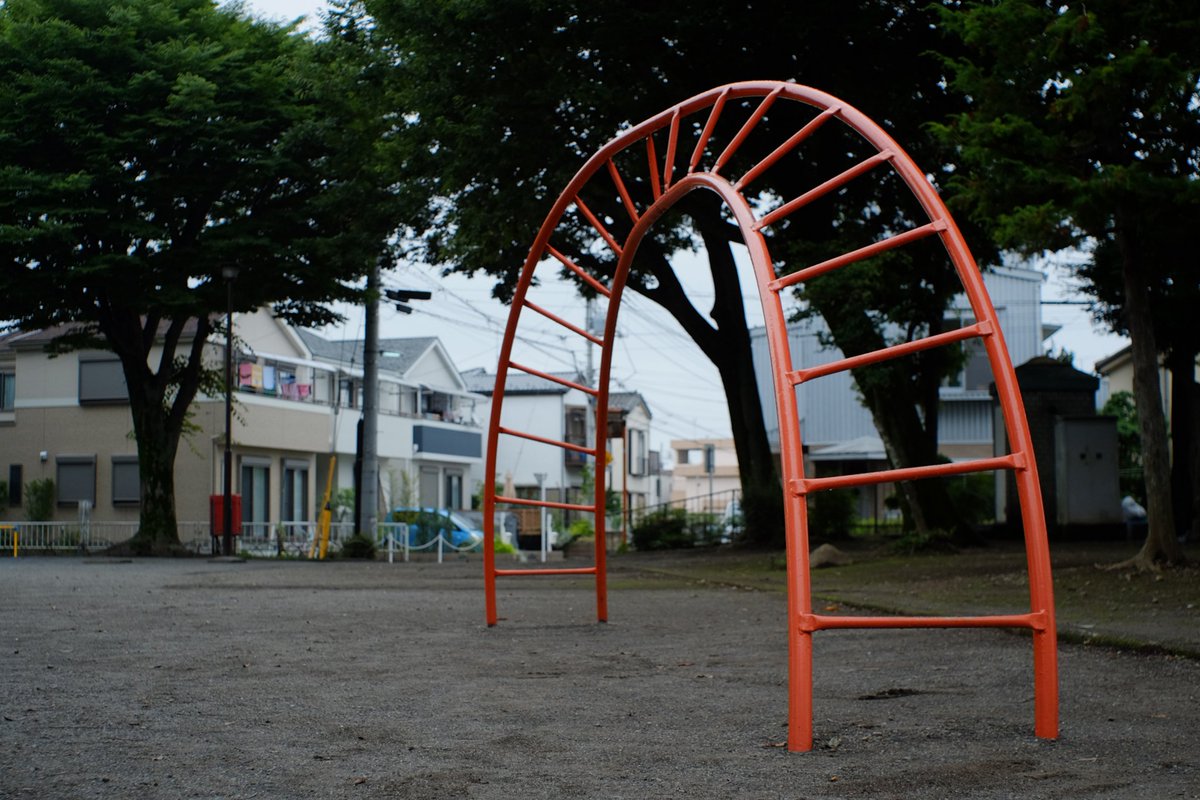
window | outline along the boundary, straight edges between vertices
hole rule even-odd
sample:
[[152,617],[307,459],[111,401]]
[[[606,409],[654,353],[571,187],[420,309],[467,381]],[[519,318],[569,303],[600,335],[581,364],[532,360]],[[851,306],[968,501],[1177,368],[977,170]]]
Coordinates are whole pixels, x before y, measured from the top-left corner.
[[128,403],[128,393],[120,361],[116,359],[95,359],[79,361],[79,378],[78,391],[80,404]]
[[304,461],[286,460],[284,464],[283,478],[281,520],[286,522],[308,521],[308,462]]
[[11,371],[0,371],[0,411],[12,411],[15,407],[15,372]]
[[338,406],[346,408],[358,408],[358,387],[355,381],[351,379],[343,378],[338,381]]
[[463,509],[463,499],[462,494],[463,484],[462,473],[457,473],[447,472],[445,476],[445,507],[449,509]]
[[240,483],[243,530],[252,536],[266,536],[269,529],[269,496],[270,460],[246,457],[241,460],[241,479]]
[[628,428],[628,443],[629,447],[628,464],[629,475],[640,476],[645,475],[647,470],[646,443],[646,431]]
[[112,505],[135,505],[140,503],[140,479],[137,455],[113,455],[112,460]]
[[23,470],[23,465],[19,464],[11,464],[9,468],[8,491],[8,506],[15,508],[19,508],[22,504]]
[[57,473],[56,478],[59,505],[67,505],[88,502],[94,507],[95,499],[96,456],[58,456],[56,460]]

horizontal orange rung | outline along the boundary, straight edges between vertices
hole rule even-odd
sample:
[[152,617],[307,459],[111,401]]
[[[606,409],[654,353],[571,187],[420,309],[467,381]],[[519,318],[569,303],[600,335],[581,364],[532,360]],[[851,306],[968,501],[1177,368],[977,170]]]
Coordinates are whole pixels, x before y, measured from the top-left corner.
[[495,570],[494,574],[497,576],[521,576],[528,575],[532,576],[549,575],[585,575],[596,574],[596,567],[586,567],[584,568],[556,568],[534,569],[513,569]]
[[948,225],[942,220],[936,220],[927,224],[875,242],[774,280],[767,285],[769,289],[776,292],[793,285],[807,281],[831,271],[869,258],[946,230]]
[[819,377],[891,359],[975,337],[991,335],[992,327],[989,322],[985,321],[969,326],[847,358],[825,364],[786,373],[786,378],[794,385]]
[[604,343],[602,339],[546,309],[526,299],[522,302],[525,306],[558,324],[598,345],[603,346]]
[[544,501],[533,499],[517,498],[497,495],[494,499],[496,503],[505,503],[572,510],[595,512],[595,506],[564,503],[553,501]]
[[571,388],[576,389],[590,395],[598,396],[599,390],[551,374],[510,360],[509,366],[526,373]]
[[549,253],[567,268],[574,273],[582,280],[603,296],[607,297],[611,296],[611,292],[609,288],[604,285],[559,251],[547,244],[545,251]]
[[1025,461],[1021,453],[1015,453],[1007,456],[950,463],[829,477],[791,480],[790,487],[794,495],[802,495],[817,491],[883,483],[945,476],[1002,469],[1024,469]]
[[883,150],[854,166],[767,214],[754,225],[754,230],[760,230],[786,217],[806,205],[843,186],[861,175],[894,158],[895,154],[889,150]]
[[833,629],[868,628],[957,628],[976,627],[980,628],[1001,627],[1027,628],[1039,631],[1046,629],[1046,612],[1040,611],[1023,614],[978,616],[966,617],[902,617],[875,617],[805,614],[801,616],[800,629],[808,632]]
[[597,454],[595,450],[585,445],[580,445],[544,437],[500,426],[498,429],[498,433],[524,438],[530,440],[590,455],[596,457]]

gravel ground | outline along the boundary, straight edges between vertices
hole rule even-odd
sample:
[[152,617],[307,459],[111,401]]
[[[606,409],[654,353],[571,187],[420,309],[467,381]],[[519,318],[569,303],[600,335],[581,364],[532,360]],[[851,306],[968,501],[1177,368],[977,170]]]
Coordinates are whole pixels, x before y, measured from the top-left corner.
[[0,558],[0,798],[79,798],[968,798],[1200,798],[1200,663],[1072,645],[1061,646],[1062,738],[1053,742],[1034,739],[1030,645],[1017,634],[983,630],[827,632],[816,638],[816,750],[803,755],[785,751],[786,687],[785,599],[778,593],[738,590],[643,574],[630,556],[614,560],[609,625],[595,624],[591,584],[581,578],[501,580],[499,626],[485,627],[480,564],[140,561],[64,558]]

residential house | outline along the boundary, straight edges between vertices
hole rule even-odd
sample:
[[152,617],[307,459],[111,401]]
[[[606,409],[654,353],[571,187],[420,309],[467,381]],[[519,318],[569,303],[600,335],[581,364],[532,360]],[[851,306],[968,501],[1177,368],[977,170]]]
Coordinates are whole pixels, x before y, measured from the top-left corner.
[[[248,534],[300,533],[314,522],[334,456],[338,458],[332,486],[351,487],[357,424],[361,416],[361,345],[328,342],[261,311],[235,315],[233,454],[235,465],[232,488],[241,498],[242,520]],[[136,446],[132,436],[124,378],[115,355],[104,351],[77,351],[51,358],[44,348],[61,330],[15,333],[0,340],[0,365],[6,402],[0,413],[0,449],[12,486],[19,487],[38,477],[56,479],[58,519],[73,519],[81,503],[90,504],[93,521],[136,522],[139,502]],[[477,398],[466,391],[456,369],[436,340],[385,340],[380,372],[380,451],[385,502],[393,502],[405,486],[423,503],[454,507],[469,506],[469,492],[482,476],[482,432],[473,409]],[[207,532],[210,496],[223,493],[224,395],[198,397],[191,410],[191,429],[181,444],[175,466],[177,516],[186,527]],[[224,363],[223,341],[209,342],[205,357],[215,368]]]
[[740,493],[741,487],[737,455],[733,438],[718,439],[687,439],[671,440],[671,446],[675,459],[669,500],[673,503],[688,503],[687,510],[723,513],[727,505]]
[[662,487],[659,478],[661,471],[658,452],[649,450],[650,428],[652,415],[644,398],[637,392],[622,391],[609,393],[607,462],[606,469],[606,487],[617,493],[621,501],[620,529],[626,538],[631,521],[640,510],[660,502]]
[[[590,447],[594,441],[592,398],[584,392],[561,383],[511,370],[507,377],[500,423],[506,428],[565,443]],[[641,508],[659,501],[660,493],[658,454],[649,450],[650,410],[638,392],[612,392],[609,397],[605,476],[606,487],[623,499],[622,510]],[[503,495],[537,499],[544,488],[546,500],[571,503],[591,503],[582,493],[586,470],[596,469],[589,454],[516,436],[500,435],[496,457],[497,485]],[[491,397],[494,392],[496,375],[478,367],[462,374],[471,391]],[[523,534],[540,531],[541,511],[535,508],[515,508]],[[555,377],[586,386],[586,377],[577,373],[555,373]],[[564,526],[579,514],[567,510],[559,515]]]
[[[482,480],[483,439],[481,410],[487,399],[471,392],[440,341],[433,337],[389,338],[380,339],[377,455],[379,460],[380,499],[384,509],[399,507],[471,508],[471,497]],[[335,427],[335,451],[351,456],[339,461],[336,485],[353,486],[353,455],[357,449],[357,430],[362,408],[363,340],[330,341],[310,332],[300,330],[300,337],[314,360],[337,368],[337,413],[347,414]]]
[[[869,411],[861,403],[850,372],[840,372],[798,385],[795,390],[808,475],[844,474],[886,468],[886,457]],[[984,458],[994,455],[993,402],[989,388],[993,379],[981,340],[966,341],[966,358],[960,372],[944,383],[940,390],[939,451],[952,460]],[[1014,366],[1043,354],[1043,341],[1057,329],[1043,324],[1041,314],[1041,284],[1045,277],[1038,271],[1012,267],[994,267],[983,273],[984,281],[995,309]],[[788,332],[794,367],[810,367],[842,359],[841,350],[824,344],[829,332],[821,318],[791,324]],[[775,453],[779,448],[778,422],[765,328],[758,328],[751,333],[756,376],[769,436]],[[887,486],[861,488],[859,512],[861,517],[881,519],[887,515],[885,501],[890,491]],[[946,311],[946,328],[962,327],[975,321],[965,295],[958,295]]]
[[[1119,392],[1133,393],[1133,377],[1132,346],[1127,346],[1095,363],[1094,368],[1101,380],[1100,391],[1097,401],[1101,406],[1113,395]],[[1173,394],[1173,374],[1160,359],[1158,374],[1159,386],[1167,419],[1171,419]],[[1200,383],[1200,359],[1198,359],[1193,379]]]
[[[506,379],[501,420],[501,426],[544,438],[589,447],[595,432],[589,431],[591,398],[580,390],[543,378],[511,370]],[[580,504],[585,466],[594,468],[591,457],[584,453],[515,436],[501,435],[498,441],[496,463],[498,489],[505,495],[531,499],[538,499],[544,489],[546,500]],[[496,375],[480,367],[462,372],[462,379],[470,391],[491,398],[495,390]],[[540,531],[541,513],[537,508],[512,509],[519,516],[521,532]],[[555,373],[556,377],[578,384],[586,384],[586,379],[578,373]],[[486,420],[490,414],[490,399],[487,407],[480,410]]]

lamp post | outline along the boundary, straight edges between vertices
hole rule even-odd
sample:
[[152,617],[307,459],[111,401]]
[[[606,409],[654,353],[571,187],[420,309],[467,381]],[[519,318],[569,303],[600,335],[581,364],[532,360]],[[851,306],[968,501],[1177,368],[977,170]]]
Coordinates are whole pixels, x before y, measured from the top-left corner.
[[223,527],[222,552],[224,556],[233,556],[232,507],[232,449],[231,444],[232,422],[232,398],[233,376],[232,362],[233,334],[232,285],[238,274],[238,267],[226,266],[220,271],[226,283],[227,301],[225,363],[225,434],[223,476],[223,496],[222,521]]

